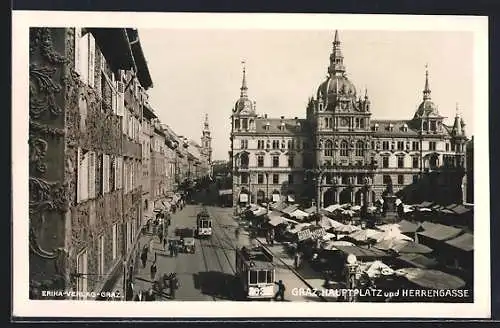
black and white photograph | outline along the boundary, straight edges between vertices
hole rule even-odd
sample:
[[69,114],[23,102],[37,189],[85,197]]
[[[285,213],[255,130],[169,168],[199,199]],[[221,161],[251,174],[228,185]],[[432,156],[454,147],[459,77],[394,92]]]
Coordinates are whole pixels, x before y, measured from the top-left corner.
[[13,192],[14,316],[215,317],[488,317],[490,309],[488,102],[488,25],[485,17],[384,15],[186,14],[137,13],[13,12]]

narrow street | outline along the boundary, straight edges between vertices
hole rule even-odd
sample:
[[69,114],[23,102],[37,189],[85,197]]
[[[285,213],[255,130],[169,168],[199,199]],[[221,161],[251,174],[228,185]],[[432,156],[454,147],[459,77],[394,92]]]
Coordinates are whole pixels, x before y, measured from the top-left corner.
[[[182,301],[227,301],[242,300],[238,292],[239,286],[234,276],[235,270],[235,249],[238,247],[251,245],[247,232],[242,229],[237,241],[235,235],[235,230],[238,224],[233,217],[233,208],[222,208],[214,206],[205,206],[213,220],[212,228],[213,234],[211,238],[199,238],[195,239],[196,250],[194,254],[179,253],[178,257],[171,257],[169,253],[165,251],[157,236],[149,236],[148,239],[153,239],[152,250],[149,255],[147,264],[145,268],[140,268],[135,278],[135,292],[146,290],[151,286],[150,267],[156,251],[158,272],[157,277],[167,273],[176,272],[181,286],[177,291],[175,300]],[[285,297],[286,301],[321,301],[319,297],[295,296],[291,292],[295,288],[308,288],[306,284],[278,258],[275,258],[276,280],[283,280],[286,286]],[[175,237],[175,228],[196,228],[196,216],[203,206],[196,204],[188,204],[184,209],[173,214],[171,224],[168,230],[168,238]],[[167,289],[167,294],[161,295],[161,300],[170,300]],[[253,241],[254,245],[258,245],[258,241]]]

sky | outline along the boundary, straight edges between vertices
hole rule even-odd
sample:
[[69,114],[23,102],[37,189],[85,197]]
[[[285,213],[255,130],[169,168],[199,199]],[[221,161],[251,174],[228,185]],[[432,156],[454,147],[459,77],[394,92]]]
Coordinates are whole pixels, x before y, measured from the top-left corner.
[[[139,29],[140,38],[153,81],[153,88],[148,90],[150,103],[162,122],[172,127],[175,132],[199,142],[205,116],[208,114],[212,138],[213,160],[228,160],[231,111],[240,94],[242,75],[242,59],[246,62],[248,93],[251,100],[256,101],[257,114],[266,114],[270,117],[305,117],[307,100],[316,93],[319,85],[325,80],[334,36],[334,30],[266,30],[250,29],[246,30],[210,29]],[[339,34],[348,78],[355,84],[358,94],[363,95],[366,87],[372,104],[371,110],[373,119],[411,119],[422,99],[427,64],[429,70],[431,97],[447,124],[452,124],[458,103],[459,112],[465,120],[467,136],[474,134],[473,127],[473,34],[469,32],[455,32],[441,31],[435,32],[339,30]]]

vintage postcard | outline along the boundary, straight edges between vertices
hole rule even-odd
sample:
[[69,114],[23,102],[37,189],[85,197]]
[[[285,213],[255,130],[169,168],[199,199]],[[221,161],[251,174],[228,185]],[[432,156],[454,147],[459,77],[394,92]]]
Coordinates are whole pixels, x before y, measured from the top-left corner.
[[488,49],[487,18],[459,16],[108,13],[13,12],[13,182],[14,316],[131,317],[292,317],[486,318],[490,316],[490,279],[488,135]]

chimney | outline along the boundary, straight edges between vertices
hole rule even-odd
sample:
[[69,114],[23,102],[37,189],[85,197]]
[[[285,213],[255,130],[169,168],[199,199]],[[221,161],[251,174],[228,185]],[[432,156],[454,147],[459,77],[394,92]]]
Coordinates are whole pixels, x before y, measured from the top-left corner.
[[267,114],[264,114],[264,118],[268,119],[267,118]]

